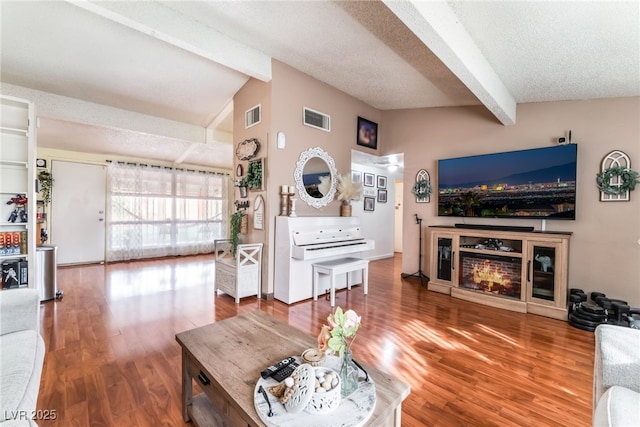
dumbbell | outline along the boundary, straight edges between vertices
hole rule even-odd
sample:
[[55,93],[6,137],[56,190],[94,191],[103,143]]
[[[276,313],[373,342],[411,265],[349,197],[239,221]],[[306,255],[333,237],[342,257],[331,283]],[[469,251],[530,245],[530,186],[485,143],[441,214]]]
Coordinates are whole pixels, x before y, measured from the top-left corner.
[[631,309],[629,305],[628,305],[623,301],[612,301],[612,310],[615,316],[615,324],[621,326],[628,326],[629,324],[627,318]]

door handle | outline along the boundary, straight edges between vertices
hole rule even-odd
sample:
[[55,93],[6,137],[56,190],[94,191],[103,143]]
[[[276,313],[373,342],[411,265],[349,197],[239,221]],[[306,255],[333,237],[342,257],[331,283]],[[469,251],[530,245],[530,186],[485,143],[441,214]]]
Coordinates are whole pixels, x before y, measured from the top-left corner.
[[99,218],[100,223],[101,222],[105,220],[103,218]]

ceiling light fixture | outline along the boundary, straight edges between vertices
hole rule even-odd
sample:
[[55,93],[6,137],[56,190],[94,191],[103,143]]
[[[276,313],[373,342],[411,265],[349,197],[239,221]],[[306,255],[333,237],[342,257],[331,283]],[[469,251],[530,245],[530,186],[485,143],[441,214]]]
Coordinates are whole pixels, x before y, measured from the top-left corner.
[[398,165],[396,164],[391,164],[387,166],[387,167],[390,172],[394,172],[398,169]]

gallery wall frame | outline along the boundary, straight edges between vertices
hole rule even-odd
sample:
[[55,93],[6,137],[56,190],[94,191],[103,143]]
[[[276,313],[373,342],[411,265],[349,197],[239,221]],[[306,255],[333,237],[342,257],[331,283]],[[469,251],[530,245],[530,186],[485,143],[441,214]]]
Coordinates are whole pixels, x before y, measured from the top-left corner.
[[351,174],[351,178],[353,182],[362,182],[362,172],[354,170],[352,170]]
[[374,181],[375,175],[371,173],[364,173],[364,178],[363,185],[367,187],[373,187],[375,186]]
[[376,150],[377,146],[378,124],[362,117],[358,116],[357,125],[357,144],[361,146],[367,147]]
[[377,195],[377,202],[382,203],[387,203],[387,190],[379,189]]
[[364,211],[374,211],[375,209],[375,198],[371,197],[364,197]]
[[386,176],[378,175],[377,178],[377,188],[386,189],[387,187],[387,178]]

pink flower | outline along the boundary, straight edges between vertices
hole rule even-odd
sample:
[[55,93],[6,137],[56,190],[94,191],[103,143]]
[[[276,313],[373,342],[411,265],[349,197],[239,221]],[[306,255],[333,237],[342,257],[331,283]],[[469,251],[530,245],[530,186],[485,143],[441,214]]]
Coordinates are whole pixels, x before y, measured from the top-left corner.
[[328,326],[324,325],[323,326],[317,339],[318,343],[318,349],[323,352],[327,350],[328,346],[328,341],[331,337],[330,331]]
[[335,315],[331,314],[327,317],[327,322],[328,322],[331,329],[339,325],[334,321],[334,316]]
[[357,315],[355,311],[350,309],[345,312],[346,320],[343,327],[346,331],[350,328],[355,327],[360,324],[361,320],[361,317]]

